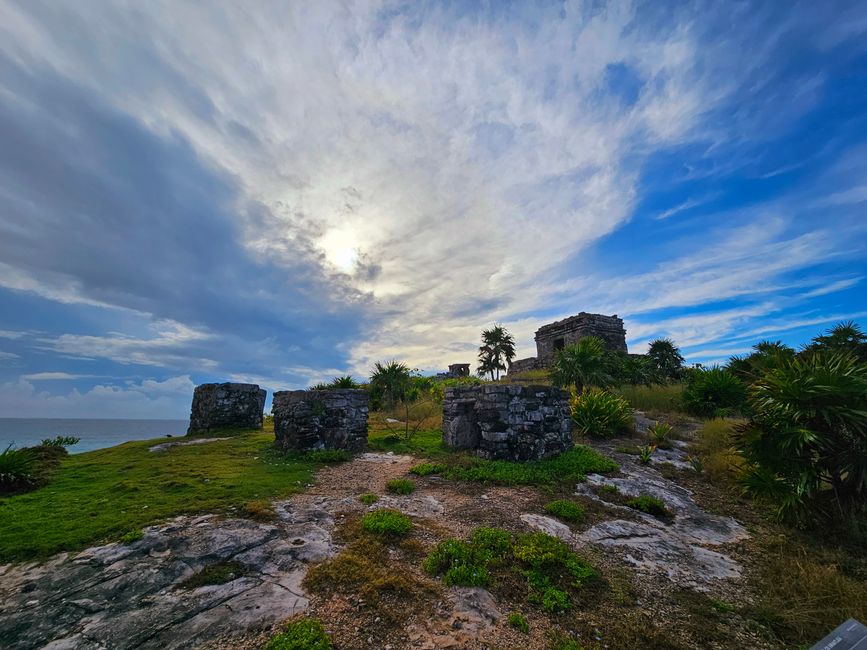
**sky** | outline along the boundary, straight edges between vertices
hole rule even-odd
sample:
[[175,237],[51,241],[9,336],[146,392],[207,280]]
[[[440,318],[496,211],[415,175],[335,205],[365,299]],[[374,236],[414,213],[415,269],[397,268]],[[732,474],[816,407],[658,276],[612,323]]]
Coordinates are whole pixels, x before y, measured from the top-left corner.
[[208,381],[250,381],[269,390],[302,388],[344,373],[365,378],[376,360],[397,359],[424,373],[475,360],[481,329],[501,322],[516,336],[519,357],[534,355],[533,332],[542,324],[583,311],[620,315],[631,352],[642,352],[653,338],[672,337],[689,362],[719,363],[766,338],[797,346],[843,319],[867,324],[867,11],[864,2],[313,2],[0,0],[0,417],[93,417],[182,418],[188,414],[193,386]]

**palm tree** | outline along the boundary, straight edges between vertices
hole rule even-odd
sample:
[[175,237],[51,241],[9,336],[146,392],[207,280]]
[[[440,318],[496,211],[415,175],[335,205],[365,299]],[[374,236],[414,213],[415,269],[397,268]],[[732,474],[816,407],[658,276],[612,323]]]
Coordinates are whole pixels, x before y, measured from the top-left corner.
[[482,331],[482,344],[479,349],[479,365],[477,370],[480,375],[490,374],[492,380],[499,379],[500,371],[505,371],[515,356],[515,343],[514,338],[501,324],[496,324],[493,328]]
[[663,378],[670,379],[678,379],[682,376],[684,359],[675,343],[671,339],[665,338],[653,340],[649,345],[647,355],[652,361]]
[[379,362],[375,363],[374,371],[371,375],[369,384],[372,395],[376,401],[384,400],[389,409],[393,409],[396,402],[404,399],[411,382],[410,375],[410,368],[404,364],[394,360],[384,365]]
[[602,388],[612,385],[614,380],[609,371],[609,364],[606,354],[606,350],[602,340],[592,335],[580,338],[577,343],[565,347],[556,355],[550,375],[554,384],[563,387],[574,384],[576,391],[580,394],[586,385]]
[[867,361],[867,336],[861,328],[853,321],[839,323],[824,334],[814,338],[812,343],[805,350],[809,352],[824,351],[832,351],[851,352],[862,362]]
[[335,377],[329,385],[330,388],[339,389],[358,389],[360,386],[351,375]]

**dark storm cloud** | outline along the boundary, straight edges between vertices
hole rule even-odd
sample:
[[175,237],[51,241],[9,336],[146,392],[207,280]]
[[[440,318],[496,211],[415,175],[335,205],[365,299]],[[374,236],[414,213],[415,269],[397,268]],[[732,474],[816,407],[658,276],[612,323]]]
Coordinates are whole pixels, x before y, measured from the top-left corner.
[[[319,265],[319,255],[303,236],[291,239],[292,251],[278,263],[262,263],[241,245],[243,223],[264,227],[277,223],[262,204],[246,205],[233,178],[201,160],[187,141],[176,132],[159,136],[134,119],[100,102],[99,98],[45,67],[28,69],[0,53],[0,74],[4,92],[13,100],[0,102],[0,177],[4,189],[0,197],[0,261],[44,285],[61,284],[71,300],[82,299],[135,310],[195,327],[249,339],[270,339],[275,347],[295,345],[294,363],[340,365],[333,346],[357,337],[364,298],[329,281]],[[316,335],[316,350],[305,344]]]

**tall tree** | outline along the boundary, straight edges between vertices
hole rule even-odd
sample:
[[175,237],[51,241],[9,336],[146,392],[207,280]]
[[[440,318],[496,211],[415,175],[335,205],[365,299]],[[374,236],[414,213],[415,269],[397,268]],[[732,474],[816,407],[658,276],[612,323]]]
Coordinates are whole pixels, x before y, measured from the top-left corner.
[[515,356],[515,343],[514,338],[501,324],[496,324],[493,328],[482,331],[482,344],[479,349],[478,359],[479,363],[477,371],[481,375],[489,374],[492,380],[499,379],[500,371],[506,371],[511,361]]
[[682,377],[684,359],[675,343],[671,339],[665,338],[653,340],[649,345],[647,355],[651,360],[659,373],[661,377],[668,379],[678,379]]
[[554,384],[562,387],[574,385],[577,392],[581,393],[586,386],[592,386],[602,388],[612,385],[614,380],[610,372],[610,366],[603,341],[597,337],[587,336],[579,339],[577,343],[565,347],[556,355],[550,375]]

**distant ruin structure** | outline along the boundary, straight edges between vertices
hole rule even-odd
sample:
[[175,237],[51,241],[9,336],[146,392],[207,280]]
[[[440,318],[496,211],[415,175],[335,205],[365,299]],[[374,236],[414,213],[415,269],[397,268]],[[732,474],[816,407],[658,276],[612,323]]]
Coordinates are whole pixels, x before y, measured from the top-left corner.
[[255,384],[233,383],[210,383],[197,386],[194,391],[189,425],[187,435],[206,433],[222,428],[238,428],[257,429],[262,427],[266,391]]
[[459,364],[450,364],[448,367],[448,372],[441,373],[437,373],[436,378],[441,379],[455,379],[465,377],[469,377],[471,372],[469,363],[461,363]]
[[362,389],[330,389],[326,390],[301,390],[276,392],[273,398],[272,413],[274,418],[275,444],[285,450],[345,450],[353,452],[364,450],[367,443],[368,427],[369,393]]
[[446,388],[444,394],[443,419],[443,441],[449,448],[470,450],[481,458],[526,461],[549,458],[569,449],[573,446],[569,399],[568,393],[558,388],[546,386],[501,385],[487,384],[478,386]]
[[536,369],[550,367],[558,350],[575,343],[583,337],[592,336],[600,338],[608,350],[627,353],[626,332],[622,320],[616,314],[611,316],[582,312],[576,315],[540,327],[535,334],[537,356],[513,361],[509,369],[509,373],[518,373]]

